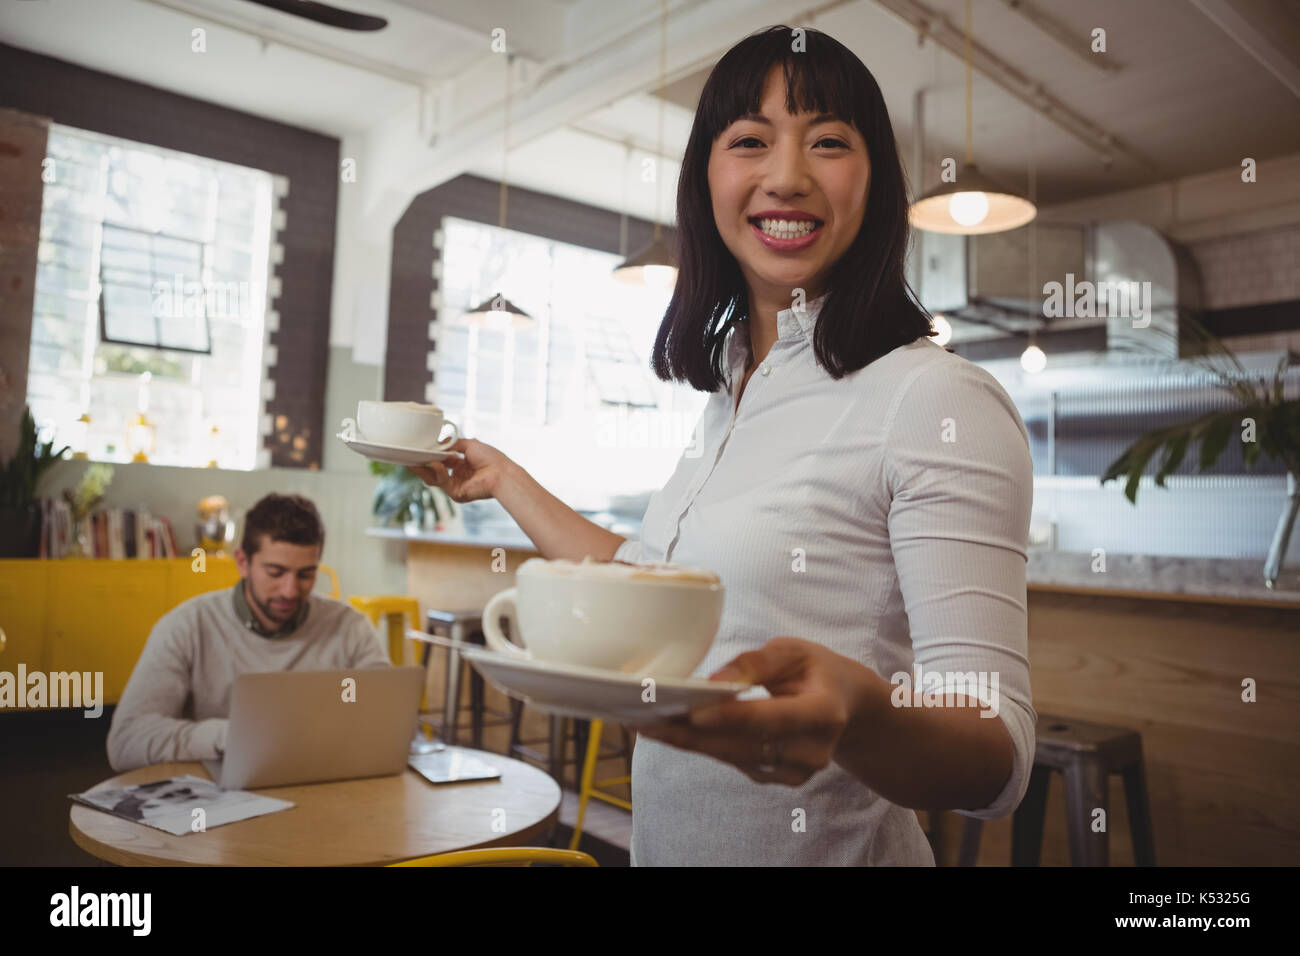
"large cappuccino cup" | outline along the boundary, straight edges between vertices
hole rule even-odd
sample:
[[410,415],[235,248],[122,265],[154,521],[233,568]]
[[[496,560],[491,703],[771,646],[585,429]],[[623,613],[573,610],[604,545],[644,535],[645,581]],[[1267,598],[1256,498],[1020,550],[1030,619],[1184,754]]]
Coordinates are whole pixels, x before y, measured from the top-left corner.
[[[488,647],[509,656],[540,662],[667,678],[689,677],[708,653],[720,623],[725,592],[717,575],[707,570],[662,564],[633,565],[530,558],[519,567],[515,586],[493,596],[483,612],[482,627]],[[512,633],[523,638],[524,649],[506,639],[499,622],[504,613],[512,618]]]

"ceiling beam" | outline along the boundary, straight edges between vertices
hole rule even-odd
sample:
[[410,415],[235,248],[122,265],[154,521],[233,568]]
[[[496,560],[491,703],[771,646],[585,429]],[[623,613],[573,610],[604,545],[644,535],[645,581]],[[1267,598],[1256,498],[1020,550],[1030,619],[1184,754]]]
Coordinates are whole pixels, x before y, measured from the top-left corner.
[[[1256,4],[1254,16],[1247,12],[1243,4],[1232,4],[1226,0],[1192,0],[1193,5],[1274,76],[1296,97],[1300,99],[1300,31],[1293,20],[1281,11],[1272,16],[1267,14]],[[1288,11],[1293,18],[1294,11]]]
[[[365,191],[365,221],[367,230],[389,231],[415,196],[477,166],[499,165],[505,118],[505,61],[500,54],[488,56],[443,86],[436,98],[440,106],[433,142],[421,137],[417,106],[368,129],[365,139],[370,174],[357,176]],[[567,32],[574,46],[556,63],[538,63],[516,58],[510,108],[510,146],[515,147],[631,95],[659,87],[660,30],[647,27],[643,18],[622,21],[627,28],[620,36],[610,37],[599,27]],[[764,25],[797,19],[810,8],[809,0],[705,0],[670,11],[667,28],[666,76],[671,79],[697,71],[713,63],[741,37]],[[597,48],[575,58],[574,51],[586,50],[598,35],[603,40]],[[580,23],[589,5],[579,3],[572,11]]]
[[[285,31],[231,11],[243,9],[227,7],[218,10],[195,0],[144,0],[144,2],[261,39],[264,44],[270,43],[390,79],[420,89],[428,84],[430,76],[396,67],[388,63],[352,53],[338,46],[321,43]],[[249,11],[265,10],[269,8],[248,7]]]

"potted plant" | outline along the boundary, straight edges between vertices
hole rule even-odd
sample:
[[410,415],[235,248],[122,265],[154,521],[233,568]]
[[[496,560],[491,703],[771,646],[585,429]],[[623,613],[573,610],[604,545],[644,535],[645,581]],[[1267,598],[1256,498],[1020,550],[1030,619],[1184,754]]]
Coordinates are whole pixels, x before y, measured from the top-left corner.
[[19,443],[14,455],[0,467],[0,557],[35,557],[39,555],[41,511],[36,502],[36,490],[42,476],[67,451],[69,446],[53,451],[53,441],[43,443],[38,441],[37,429],[29,407],[25,407],[21,424]]
[[423,530],[441,530],[443,522],[455,515],[456,511],[450,498],[440,489],[429,486],[406,467],[372,461],[368,463],[371,473],[381,477],[372,502],[372,514],[380,520],[381,526],[400,525],[412,533]]
[[63,496],[69,507],[76,536],[76,547],[63,556],[93,558],[94,554],[85,520],[101,502],[114,474],[113,466],[102,463],[93,463],[83,474],[75,488],[63,490]]
[[[1242,419],[1253,420],[1253,440],[1243,440],[1243,462],[1251,470],[1261,454],[1271,460],[1279,460],[1287,467],[1287,497],[1265,564],[1265,585],[1274,588],[1300,506],[1300,399],[1284,399],[1284,378],[1290,365],[1300,365],[1300,355],[1289,348],[1279,362],[1271,382],[1250,377],[1233,351],[1196,320],[1186,317],[1181,326],[1203,345],[1203,352],[1191,358],[1195,364],[1211,373],[1217,380],[1216,386],[1232,394],[1239,402],[1231,409],[1213,412],[1187,422],[1155,430],[1141,436],[1110,465],[1100,479],[1102,484],[1126,476],[1125,495],[1134,505],[1143,472],[1158,449],[1165,448],[1155,479],[1156,486],[1165,487],[1165,479],[1179,467],[1191,442],[1199,442],[1199,471],[1204,472],[1215,464],[1235,433],[1248,427]],[[1226,371],[1216,367],[1215,358],[1226,359],[1233,368]]]

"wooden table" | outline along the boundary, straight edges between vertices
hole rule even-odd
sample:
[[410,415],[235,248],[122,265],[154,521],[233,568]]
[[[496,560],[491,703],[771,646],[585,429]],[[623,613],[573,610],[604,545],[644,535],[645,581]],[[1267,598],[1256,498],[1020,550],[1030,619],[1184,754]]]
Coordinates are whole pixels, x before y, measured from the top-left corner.
[[[549,774],[528,764],[493,753],[469,751],[502,770],[500,780],[433,785],[408,768],[401,775],[258,790],[259,794],[291,801],[296,805],[289,809],[179,837],[75,803],[70,811],[70,833],[75,843],[90,854],[118,865],[337,866],[383,865],[433,854],[481,847],[534,845],[548,835],[558,820],[561,790]],[[102,782],[95,787],[133,785],[186,774],[210,778],[200,763],[164,763],[134,770]]]

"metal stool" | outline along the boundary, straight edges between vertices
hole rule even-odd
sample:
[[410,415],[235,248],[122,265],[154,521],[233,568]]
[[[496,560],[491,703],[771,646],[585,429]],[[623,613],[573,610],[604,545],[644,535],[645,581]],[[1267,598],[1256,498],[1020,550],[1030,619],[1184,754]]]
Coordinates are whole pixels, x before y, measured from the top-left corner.
[[[510,739],[506,755],[513,758],[520,758],[539,766],[543,766],[562,789],[565,785],[564,770],[567,764],[574,764],[574,790],[580,790],[583,756],[587,751],[590,720],[548,714],[548,736],[544,739],[523,740],[521,734],[521,724],[525,702],[512,697],[510,703],[512,713]],[[530,745],[543,743],[547,743],[547,752],[543,753],[533,749]],[[571,759],[567,755],[567,746],[570,739],[574,741],[574,755]]]
[[[1039,714],[1037,723],[1035,759],[1027,792],[1012,818],[1012,866],[1039,866],[1048,787],[1052,770],[1063,772],[1065,782],[1067,826],[1072,866],[1106,866],[1109,862],[1108,776],[1122,773],[1136,866],[1155,866],[1155,853],[1140,733],[1127,728],[1086,722],[1065,717]],[[958,866],[973,866],[977,858],[983,821],[967,817],[964,825]],[[1107,810],[1107,832],[1092,831],[1093,808]]]
[[[449,647],[444,686],[443,711],[441,721],[425,718],[430,723],[437,727],[439,734],[446,743],[455,745],[459,722],[462,675],[468,664],[461,656],[457,648]],[[481,627],[481,610],[446,611],[430,609],[426,614],[427,632],[446,637],[459,644],[485,646],[485,641]],[[485,686],[483,677],[470,668],[472,746],[477,749],[483,748],[483,731],[485,726],[502,726],[511,722],[511,716],[485,706]],[[433,644],[424,644],[422,661],[427,671]],[[485,713],[492,715],[495,719],[485,725]]]

